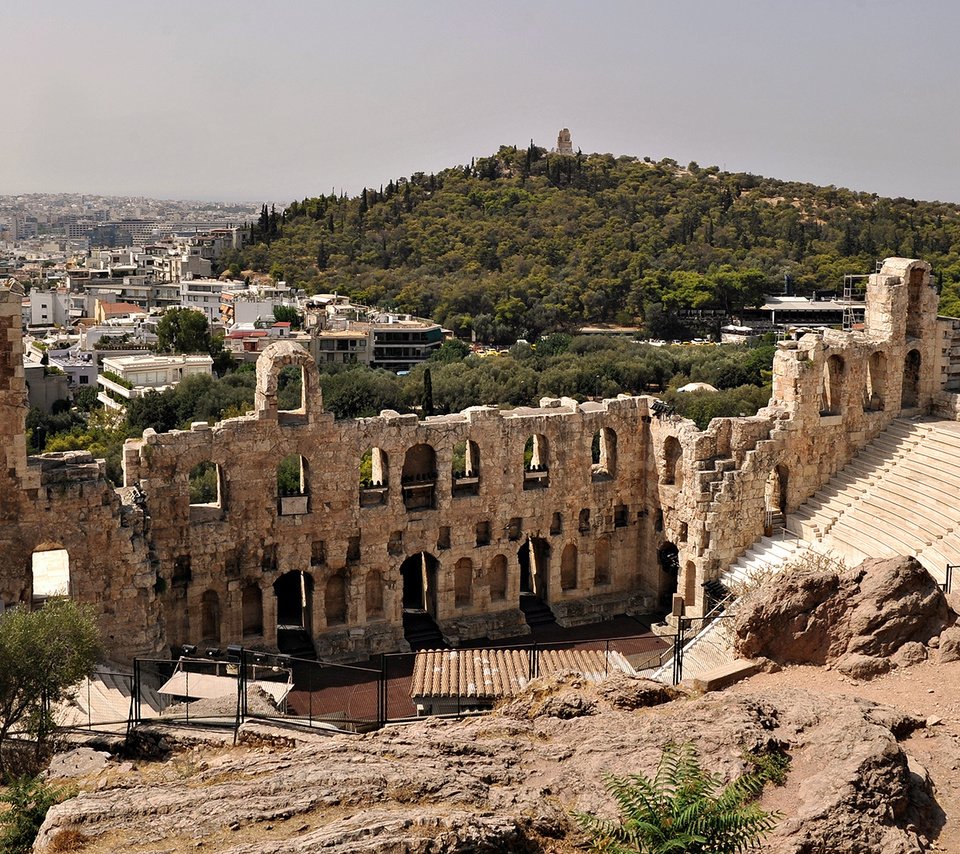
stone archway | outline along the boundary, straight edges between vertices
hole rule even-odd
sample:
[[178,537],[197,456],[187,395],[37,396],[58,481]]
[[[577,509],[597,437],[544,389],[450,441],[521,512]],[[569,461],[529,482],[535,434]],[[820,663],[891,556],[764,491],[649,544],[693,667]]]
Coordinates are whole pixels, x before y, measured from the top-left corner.
[[545,602],[548,598],[548,588],[550,553],[550,545],[544,538],[533,537],[527,539],[518,551],[518,558],[520,569],[520,593],[535,595]]
[[420,552],[406,558],[400,566],[400,571],[402,582],[402,606],[404,611],[423,611],[436,618],[437,608],[436,598],[439,561],[431,553]]
[[[286,421],[297,423],[317,416],[323,411],[322,396],[316,364],[310,353],[293,341],[278,341],[266,347],[257,359],[256,372],[255,410],[258,418]],[[299,408],[291,411],[278,412],[278,394],[280,373],[286,366],[299,366],[301,370],[301,403]]]
[[312,620],[312,602],[314,583],[312,576],[306,572],[295,570],[284,574],[277,579],[273,586],[277,601],[276,618],[278,627],[299,628],[310,632]]
[[678,587],[680,571],[679,550],[675,544],[668,541],[658,549],[658,564],[660,568],[661,583],[660,608],[666,610],[670,610],[673,594],[678,591]]

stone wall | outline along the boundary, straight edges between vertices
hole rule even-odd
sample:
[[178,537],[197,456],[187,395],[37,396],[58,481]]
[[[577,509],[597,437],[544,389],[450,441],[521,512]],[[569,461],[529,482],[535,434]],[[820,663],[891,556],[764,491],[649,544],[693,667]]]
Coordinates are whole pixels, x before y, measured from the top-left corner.
[[[0,506],[0,599],[9,602],[30,602],[32,552],[59,545],[70,553],[72,595],[96,605],[116,658],[184,644],[275,646],[278,624],[303,624],[323,656],[352,657],[404,647],[402,611],[414,598],[430,612],[447,638],[505,637],[528,631],[519,606],[521,588],[537,592],[566,626],[614,614],[665,609],[674,591],[683,595],[688,614],[704,610],[703,587],[763,533],[769,510],[793,510],[901,412],[947,411],[955,324],[936,317],[936,294],[925,262],[889,258],[869,282],[865,328],[851,333],[828,331],[781,344],[775,357],[772,401],[754,417],[715,419],[706,430],[654,407],[652,398],[623,396],[600,403],[545,399],[538,408],[508,410],[480,406],[455,415],[425,418],[386,412],[375,418],[339,421],[323,411],[319,376],[310,354],[290,342],[275,343],[258,360],[255,411],[243,417],[128,441],[124,451],[125,487],[114,491],[88,454],[26,456],[17,290],[0,289],[0,430],[3,434]],[[276,399],[282,368],[301,370],[304,393],[297,411],[279,411]],[[301,487],[282,495],[277,465],[293,456]],[[190,499],[190,474],[205,464],[210,493]]]

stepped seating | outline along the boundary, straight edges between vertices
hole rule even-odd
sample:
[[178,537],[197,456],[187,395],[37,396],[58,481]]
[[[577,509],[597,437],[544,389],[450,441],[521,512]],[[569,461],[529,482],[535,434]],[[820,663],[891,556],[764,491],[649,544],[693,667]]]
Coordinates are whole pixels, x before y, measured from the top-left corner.
[[[58,726],[70,728],[91,728],[116,732],[124,732],[131,709],[132,676],[103,669],[97,671],[93,676],[78,683],[54,712]],[[145,685],[141,685],[141,717],[157,717],[162,706],[159,696]]]
[[960,423],[932,420],[911,421],[899,419],[859,453],[857,457],[788,520],[788,529],[813,540],[815,551],[839,557],[852,566],[867,558],[907,554],[915,556],[942,583],[947,563],[960,563],[960,508],[951,498],[960,491]]

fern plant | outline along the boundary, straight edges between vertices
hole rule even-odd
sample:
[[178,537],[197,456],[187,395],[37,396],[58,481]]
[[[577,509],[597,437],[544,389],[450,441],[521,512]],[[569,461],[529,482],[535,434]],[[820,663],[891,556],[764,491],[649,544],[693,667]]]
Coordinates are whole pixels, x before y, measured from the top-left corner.
[[763,773],[747,773],[723,787],[720,777],[701,769],[696,749],[690,744],[669,744],[664,750],[656,775],[652,778],[639,774],[622,777],[611,775],[605,776],[605,783],[615,800],[620,813],[620,820],[611,820],[584,813],[573,813],[574,819],[591,838],[594,850],[606,854],[736,854],[755,847],[775,825],[780,815],[764,811],[754,802],[761,792],[766,778]]

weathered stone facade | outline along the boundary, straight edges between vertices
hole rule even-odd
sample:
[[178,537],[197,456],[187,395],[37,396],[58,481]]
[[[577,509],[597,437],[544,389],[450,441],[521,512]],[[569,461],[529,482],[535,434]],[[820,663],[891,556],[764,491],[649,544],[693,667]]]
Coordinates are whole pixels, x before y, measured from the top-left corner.
[[[303,625],[321,655],[351,657],[403,647],[402,607],[423,606],[450,639],[517,635],[527,630],[519,605],[521,590],[538,593],[565,625],[587,622],[615,613],[655,611],[678,590],[691,614],[703,609],[702,583],[714,577],[761,534],[771,505],[791,511],[902,411],[957,411],[948,383],[954,324],[936,317],[936,297],[925,262],[890,258],[870,280],[865,328],[860,332],[811,334],[779,346],[771,403],[755,417],[716,419],[704,432],[688,421],[655,411],[653,398],[623,396],[597,403],[545,399],[537,409],[473,408],[455,415],[425,418],[386,412],[375,418],[339,422],[323,410],[318,374],[310,354],[288,341],[273,345],[259,357],[255,410],[244,417],[129,441],[124,450],[125,487],[114,491],[86,453],[26,457],[18,292],[0,287],[0,430],[3,434],[0,506],[0,595],[10,602],[31,601],[31,553],[55,544],[70,553],[70,594],[97,606],[116,658],[186,643],[276,645],[278,625]],[[296,412],[277,410],[279,371],[288,364],[302,370],[303,400]],[[278,486],[278,464],[291,455],[298,462],[300,487],[285,495]],[[207,464],[213,492],[191,502],[190,473]]]

